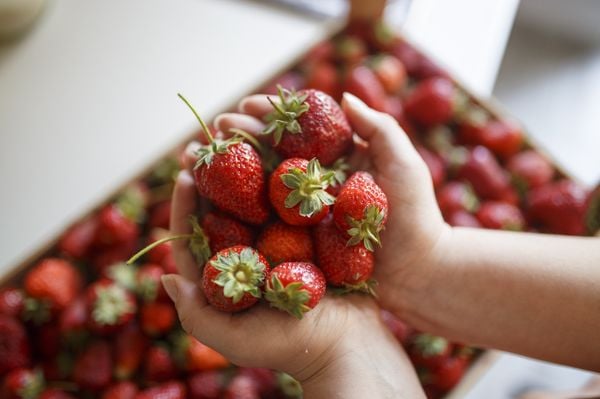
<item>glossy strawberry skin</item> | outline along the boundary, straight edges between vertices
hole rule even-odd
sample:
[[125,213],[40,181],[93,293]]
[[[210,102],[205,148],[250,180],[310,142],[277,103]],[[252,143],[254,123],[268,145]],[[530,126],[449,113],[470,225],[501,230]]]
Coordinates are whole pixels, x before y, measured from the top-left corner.
[[217,212],[209,212],[204,217],[202,221],[202,227],[209,239],[210,250],[215,253],[221,250],[237,245],[251,246],[254,240],[254,235],[252,229],[240,222],[224,214]]
[[325,294],[326,288],[326,281],[322,272],[314,264],[307,262],[285,262],[278,265],[271,270],[267,280],[266,286],[268,290],[272,285],[272,278],[275,277],[279,279],[283,287],[293,283],[302,283],[301,289],[307,291],[310,296],[309,300],[304,304],[312,309],[318,304]]
[[519,208],[513,205],[496,201],[486,201],[481,206],[476,214],[477,218],[483,227],[491,229],[499,229],[506,230],[521,231],[525,229],[525,222],[524,217]]
[[13,369],[27,366],[30,362],[30,356],[31,352],[27,335],[24,326],[16,319],[7,315],[0,315],[0,376]]
[[459,167],[458,174],[459,177],[469,182],[477,194],[484,199],[497,200],[505,200],[508,192],[514,191],[510,185],[510,181],[507,174],[501,167],[491,152],[481,145],[469,150],[466,161]]
[[298,205],[288,209],[285,205],[285,200],[292,190],[284,185],[280,175],[289,173],[292,169],[296,168],[306,173],[308,161],[302,158],[291,158],[282,162],[272,173],[269,180],[269,198],[273,207],[281,219],[287,224],[297,226],[306,226],[315,225],[329,214],[329,206],[324,204],[319,212],[309,217],[300,215],[300,206]]
[[154,302],[151,302],[141,305],[139,316],[142,329],[147,335],[155,337],[166,334],[174,328],[177,317],[175,310],[171,303]]
[[[211,263],[216,260],[219,254],[225,255],[231,252],[241,253],[243,249],[248,247],[238,245],[221,251],[213,256],[206,264],[203,271],[202,282],[203,290],[208,302],[217,309],[226,312],[237,312],[248,308],[254,305],[258,302],[258,298],[246,292],[240,301],[233,303],[232,299],[224,295],[222,286],[217,285],[214,281],[220,273]],[[266,267],[264,273],[265,277],[268,271],[269,263],[258,251],[254,251],[258,256],[259,262],[263,263]]]
[[433,384],[439,389],[446,392],[455,387],[462,378],[468,365],[467,359],[462,357],[447,357],[433,372]]
[[41,261],[29,272],[25,278],[24,286],[25,290],[30,297],[49,301],[53,308],[59,311],[65,308],[77,295],[81,287],[81,276],[75,267],[68,261],[56,258],[46,258]]
[[158,399],[156,398],[165,399],[186,399],[186,388],[184,384],[180,382],[174,381],[169,381],[140,392],[135,396],[135,399]]
[[144,377],[147,381],[158,382],[162,382],[174,378],[177,374],[177,369],[174,361],[168,349],[159,345],[154,345],[148,349],[145,355],[144,368]]
[[452,181],[443,186],[437,193],[437,199],[439,207],[443,215],[449,215],[457,211],[461,211],[472,212],[476,210],[479,204],[475,194],[467,184],[457,181]]
[[83,332],[85,329],[88,322],[88,312],[86,299],[84,295],[80,295],[72,301],[61,313],[58,319],[59,328],[62,334],[71,334],[75,332]]
[[25,299],[23,290],[15,287],[6,287],[0,290],[0,315],[5,315],[12,316],[18,318],[22,312],[24,308],[24,301]]
[[251,224],[261,224],[265,222],[269,215],[264,174],[260,157],[253,147],[247,143],[242,142],[227,146],[227,152],[223,154],[215,154],[209,164],[203,163],[194,169],[194,173],[197,189],[200,195],[208,199],[219,208],[241,220]]
[[585,235],[586,231],[585,220],[587,203],[590,192],[582,186],[568,179],[564,179],[537,188],[531,191],[527,197],[528,209],[528,216],[533,222],[541,224],[543,228],[555,234],[580,235]]
[[102,395],[101,399],[135,399],[135,397],[138,392],[138,388],[133,382],[129,381],[123,381],[115,384],[107,388]]
[[359,65],[351,69],[345,80],[344,90],[358,97],[370,107],[379,111],[385,111],[385,102],[387,95],[383,85],[373,71],[368,67],[364,65]]
[[219,399],[225,384],[225,377],[220,371],[211,371],[199,372],[191,375],[187,380],[188,390],[188,399]]
[[[325,93],[335,99],[341,98],[342,91],[338,75],[338,72],[334,65],[328,62],[320,62],[309,68],[306,84],[306,88],[320,91]],[[287,88],[291,86],[283,86]]]
[[108,386],[112,377],[112,359],[110,347],[105,341],[96,341],[86,348],[78,357],[75,363],[73,374],[73,381],[83,388],[93,390],[100,390]]
[[454,110],[454,100],[456,93],[454,85],[450,80],[443,78],[431,78],[419,83],[406,99],[405,104],[405,110],[408,116],[420,124],[429,127],[446,123],[451,120]]
[[314,255],[314,248],[312,238],[309,230],[305,227],[293,226],[288,225],[280,221],[278,221],[264,228],[257,240],[256,247],[274,266],[283,262],[291,262],[295,261],[300,262],[312,262]]
[[331,219],[327,219],[319,224],[314,231],[315,245],[318,264],[326,278],[328,283],[335,286],[342,286],[346,284],[354,285],[367,281],[370,277],[373,271],[374,265],[374,257],[372,252],[367,250],[361,243],[353,246],[347,246],[347,237],[342,233],[338,229]]
[[525,189],[531,189],[539,187],[551,181],[554,175],[554,169],[550,162],[540,154],[534,150],[528,150],[517,154],[510,158],[507,164],[507,169],[511,174],[515,183]]
[[152,228],[156,228],[169,229],[170,221],[171,203],[171,199],[160,202],[151,209],[148,225]]
[[295,134],[285,131],[280,142],[275,147],[276,151],[284,158],[298,158],[311,159],[316,157],[322,165],[330,165],[349,151],[353,145],[351,128],[345,115],[335,100],[325,93],[315,90],[305,90],[298,92],[298,96],[307,95],[304,103],[310,106],[308,110],[300,115],[297,119],[301,127],[301,132]]
[[134,375],[144,360],[149,342],[148,337],[144,335],[137,324],[134,322],[127,325],[120,333],[116,335],[114,342],[114,375],[118,380],[122,380],[130,378]]
[[392,55],[380,55],[372,62],[372,67],[377,77],[382,84],[387,93],[392,94],[396,93],[404,87],[407,81],[407,70],[399,59]]
[[388,207],[388,201],[386,196],[381,189],[375,182],[372,176],[367,172],[355,172],[344,184],[340,193],[337,198],[333,212],[334,221],[340,231],[346,233],[351,227],[347,219],[362,220],[365,216],[365,210],[370,206],[374,205],[384,214],[381,226],[385,226],[389,212]]
[[94,243],[98,226],[98,219],[95,215],[74,225],[65,232],[58,243],[59,250],[65,254],[75,259],[81,259],[88,255]]
[[109,204],[100,211],[98,218],[98,225],[93,243],[99,247],[104,248],[119,244],[129,243],[135,241],[139,236],[140,232],[139,227],[136,222],[126,217],[115,204]]

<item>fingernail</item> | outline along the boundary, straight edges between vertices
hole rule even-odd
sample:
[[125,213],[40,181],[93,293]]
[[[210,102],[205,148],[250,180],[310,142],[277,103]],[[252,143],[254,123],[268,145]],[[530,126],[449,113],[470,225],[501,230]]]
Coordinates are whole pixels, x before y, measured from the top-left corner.
[[164,275],[160,277],[164,288],[170,298],[175,303],[178,297],[178,288],[177,284],[173,275]]
[[243,113],[246,113],[246,108],[249,98],[245,97],[247,98],[242,99],[239,104],[238,106],[238,110]]
[[364,102],[354,95],[348,92],[344,92],[343,95],[343,99],[350,105],[355,107],[366,108],[366,104]]
[[216,130],[221,130],[220,125],[221,122],[226,115],[227,114],[219,114],[213,121],[213,125],[218,129]]

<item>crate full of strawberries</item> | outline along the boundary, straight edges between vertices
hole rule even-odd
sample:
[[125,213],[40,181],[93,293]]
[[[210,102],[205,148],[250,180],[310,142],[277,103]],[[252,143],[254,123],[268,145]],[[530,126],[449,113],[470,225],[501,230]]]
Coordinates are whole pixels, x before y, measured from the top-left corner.
[[[301,318],[317,306],[327,290],[368,295],[373,293],[375,257],[389,212],[386,195],[367,172],[349,162],[354,148],[353,133],[338,103],[343,92],[351,92],[373,108],[391,114],[405,130],[430,169],[440,208],[447,222],[453,225],[579,235],[594,234],[599,228],[599,191],[594,192],[565,175],[527,141],[521,126],[469,94],[444,71],[405,40],[387,32],[380,24],[355,23],[310,50],[302,59],[259,91],[272,95],[272,108],[265,118],[266,129],[259,139],[241,130],[217,132],[198,118],[202,126],[193,172],[204,210],[190,218],[191,234],[175,237],[168,232],[174,176],[186,157],[179,151],[169,155],[149,172],[68,229],[40,257],[15,269],[0,288],[0,368],[2,398],[294,398],[302,396],[300,385],[288,375],[274,370],[238,367],[182,330],[173,306],[160,282],[162,274],[177,273],[172,246],[175,239],[186,240],[202,272],[201,287],[210,305],[223,312],[243,312],[263,301],[292,317]],[[455,389],[472,362],[476,364],[480,350],[414,329],[382,309],[381,316],[398,341],[405,347],[430,398],[441,397]]]

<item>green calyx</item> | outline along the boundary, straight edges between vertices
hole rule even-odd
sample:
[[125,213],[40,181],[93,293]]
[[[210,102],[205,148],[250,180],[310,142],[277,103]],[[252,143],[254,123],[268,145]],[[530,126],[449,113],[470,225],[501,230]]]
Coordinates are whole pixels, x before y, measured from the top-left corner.
[[226,255],[217,255],[217,259],[210,262],[211,266],[221,272],[213,282],[223,288],[224,297],[231,298],[234,304],[240,301],[245,294],[247,293],[259,299],[261,295],[260,287],[264,280],[264,273],[266,269],[266,265],[260,261],[258,254],[251,247],[246,247],[240,252],[231,251]]
[[135,310],[133,305],[128,298],[127,291],[119,285],[115,284],[112,284],[108,286],[96,288],[96,294],[97,298],[93,305],[92,316],[96,323],[100,325],[114,325],[118,323],[120,317],[128,313],[133,313]]
[[425,333],[422,333],[415,337],[413,342],[423,356],[428,357],[435,356],[443,353],[446,349],[448,345],[448,342],[445,338]]
[[52,318],[51,310],[52,306],[47,299],[29,297],[24,299],[24,307],[22,312],[22,316],[24,320],[32,322],[36,325],[40,325],[45,323]]
[[371,278],[363,282],[358,283],[354,284],[345,284],[340,287],[336,287],[331,290],[335,295],[345,295],[353,293],[359,293],[369,295],[377,299],[377,295],[375,291],[375,288],[378,284],[376,280]]
[[335,187],[343,185],[347,178],[347,172],[351,167],[345,162],[345,158],[341,158],[336,160],[334,164],[329,168],[323,168],[325,172],[333,172],[330,179],[328,181],[328,186]]
[[229,139],[224,140],[218,139],[213,139],[213,141],[208,144],[201,147],[195,152],[198,157],[194,169],[195,169],[203,165],[210,165],[215,155],[220,154],[225,154],[229,152],[229,147],[233,145],[241,143],[243,141],[243,137],[236,136]]
[[464,208],[469,212],[473,213],[478,209],[480,204],[478,198],[471,185],[465,182],[466,190],[463,196],[462,200]]
[[299,319],[302,319],[304,313],[308,312],[311,308],[306,305],[311,297],[310,293],[303,287],[303,282],[295,282],[284,286],[276,274],[273,274],[267,284],[265,292],[265,299],[269,302],[272,307],[285,311]]
[[285,199],[285,208],[292,208],[299,204],[301,216],[309,217],[321,211],[324,205],[331,205],[335,202],[335,198],[330,194],[325,191],[329,184],[329,182],[335,173],[330,171],[323,174],[318,159],[314,158],[308,163],[306,172],[296,168],[291,169],[287,173],[280,176],[283,183],[286,187],[292,190]]
[[108,274],[111,279],[121,286],[129,290],[134,290],[137,284],[136,281],[136,269],[135,269],[125,263],[121,262],[113,265],[108,268]]
[[146,217],[146,209],[145,196],[140,187],[136,185],[132,185],[124,190],[116,199],[115,204],[124,216],[129,219],[139,223]]
[[362,242],[366,249],[372,252],[374,251],[374,244],[381,245],[379,233],[383,228],[383,222],[386,212],[375,205],[368,205],[364,211],[363,219],[357,220],[348,216],[348,222],[351,228],[346,231],[351,236],[347,243],[348,247]]
[[40,370],[35,370],[32,374],[28,376],[22,387],[17,390],[17,394],[20,398],[25,399],[37,399],[44,389],[45,385],[45,382],[43,374]]
[[297,119],[301,115],[309,110],[309,105],[305,103],[307,95],[303,95],[299,96],[294,90],[287,90],[278,85],[278,94],[280,102],[279,104],[268,98],[269,101],[275,110],[265,117],[265,121],[268,123],[263,132],[265,134],[273,134],[273,138],[276,146],[280,142],[284,132],[288,132],[292,134],[302,133],[302,129],[300,124]]

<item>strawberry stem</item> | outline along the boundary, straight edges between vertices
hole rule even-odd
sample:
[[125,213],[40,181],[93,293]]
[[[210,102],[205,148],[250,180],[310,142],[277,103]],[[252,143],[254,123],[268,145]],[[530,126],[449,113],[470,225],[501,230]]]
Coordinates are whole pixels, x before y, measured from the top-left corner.
[[261,155],[264,155],[265,151],[263,146],[259,143],[257,139],[249,133],[241,129],[237,128],[231,128],[230,130],[229,128],[229,133],[234,134],[240,136],[249,142],[259,151]]
[[214,140],[214,139],[211,134],[209,128],[199,115],[194,108],[189,102],[182,94],[178,93],[178,97],[187,105],[196,117],[200,124],[202,128],[209,143],[213,144]]
[[156,247],[164,243],[180,239],[189,239],[193,237],[193,234],[184,234],[180,235],[177,235],[163,238],[156,241],[150,244],[132,256],[125,264],[130,265],[137,261],[138,259]]

